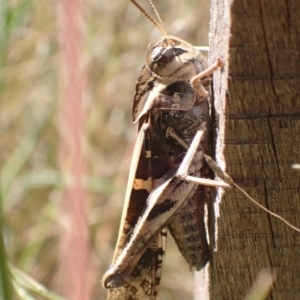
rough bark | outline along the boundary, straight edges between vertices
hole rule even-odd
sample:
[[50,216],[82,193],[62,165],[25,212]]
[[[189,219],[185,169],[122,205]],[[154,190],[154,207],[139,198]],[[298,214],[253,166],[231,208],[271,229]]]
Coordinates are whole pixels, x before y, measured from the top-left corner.
[[[223,72],[216,75],[214,79],[214,103],[216,115],[216,157],[218,162],[233,178],[241,186],[264,206],[280,215],[296,226],[300,228],[300,185],[299,172],[290,168],[292,164],[300,161],[300,0],[213,0],[210,40],[211,54],[209,60],[213,61],[222,55],[226,63]],[[277,280],[269,299],[298,299],[300,295],[300,234],[289,228],[281,222],[258,208],[235,189],[225,191],[223,195],[219,194],[213,207],[215,222],[211,235],[212,257],[210,266],[209,285],[210,299],[243,299],[257,274],[262,268],[270,267],[277,272]]]

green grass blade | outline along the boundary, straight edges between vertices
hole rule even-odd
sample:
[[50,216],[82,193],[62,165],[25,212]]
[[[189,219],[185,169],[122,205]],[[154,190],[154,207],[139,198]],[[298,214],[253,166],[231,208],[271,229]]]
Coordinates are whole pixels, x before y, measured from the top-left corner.
[[0,226],[0,299],[11,300],[13,299],[13,292],[11,280],[11,275],[7,265],[7,259],[5,247],[4,243],[3,226],[2,218],[2,214],[0,211],[0,219],[1,217]]
[[[35,280],[27,274],[19,269],[10,265],[10,268],[14,278],[17,286],[24,288],[33,292],[47,299],[52,300],[66,300],[65,298],[55,293],[50,291],[44,286]],[[22,299],[26,299],[28,298],[24,298]]]

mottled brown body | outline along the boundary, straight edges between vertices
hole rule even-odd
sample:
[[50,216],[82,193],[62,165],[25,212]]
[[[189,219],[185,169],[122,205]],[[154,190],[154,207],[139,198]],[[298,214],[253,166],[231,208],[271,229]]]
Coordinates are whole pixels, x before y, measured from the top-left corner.
[[119,236],[112,265],[103,278],[103,285],[109,289],[108,299],[156,299],[165,252],[166,236],[166,227],[170,231],[189,266],[199,270],[209,261],[209,253],[204,222],[204,207],[207,195],[207,187],[183,180],[177,176],[177,171],[196,133],[201,130],[202,137],[193,159],[188,168],[188,174],[197,177],[207,177],[207,170],[204,164],[203,155],[208,152],[209,105],[207,96],[210,89],[210,78],[206,77],[198,84],[205,92],[200,94],[190,82],[196,75],[204,71],[207,67],[206,61],[200,52],[188,43],[172,36],[166,36],[149,48],[146,59],[146,63],[142,70],[137,83],[133,106],[133,121],[139,123],[139,132],[132,161]]

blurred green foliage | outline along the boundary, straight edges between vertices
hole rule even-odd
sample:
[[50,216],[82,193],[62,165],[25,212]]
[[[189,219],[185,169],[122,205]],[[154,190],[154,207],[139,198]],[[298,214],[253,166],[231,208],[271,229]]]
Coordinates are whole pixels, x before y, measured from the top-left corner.
[[[0,0],[0,82],[1,112],[0,125],[1,153],[0,157],[2,206],[5,227],[3,235],[9,260],[17,267],[51,290],[60,292],[56,277],[59,260],[59,238],[64,224],[60,211],[63,183],[58,163],[58,149],[61,130],[58,120],[61,97],[61,61],[59,40],[60,32],[58,23],[56,2],[27,0]],[[160,37],[161,33],[128,0],[112,1],[86,0],[84,4],[84,15],[82,21],[85,38],[85,56],[81,59],[87,78],[87,85],[85,97],[87,109],[87,122],[85,144],[88,167],[85,185],[89,193],[89,206],[88,217],[91,251],[91,268],[90,281],[91,299],[104,299],[106,294],[99,281],[111,261],[117,236],[131,155],[136,129],[131,123],[132,100],[138,75],[144,61],[147,47],[150,42]],[[209,0],[154,1],[169,34],[175,35],[196,45],[208,45]],[[174,244],[170,241],[160,295],[160,299],[191,299],[194,279]],[[147,8],[147,1],[139,0],[143,6]]]

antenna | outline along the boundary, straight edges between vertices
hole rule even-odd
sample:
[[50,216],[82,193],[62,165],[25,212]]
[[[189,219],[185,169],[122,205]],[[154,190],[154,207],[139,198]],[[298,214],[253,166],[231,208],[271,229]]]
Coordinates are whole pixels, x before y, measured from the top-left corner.
[[129,0],[149,19],[163,34],[163,35],[167,36],[167,34],[164,28],[164,26],[160,16],[154,5],[151,0],[148,0],[149,3],[154,11],[159,22],[159,23],[150,16],[135,0]]
[[148,1],[154,12],[162,28],[165,30],[163,22],[155,6],[152,1],[153,0],[148,0]]

